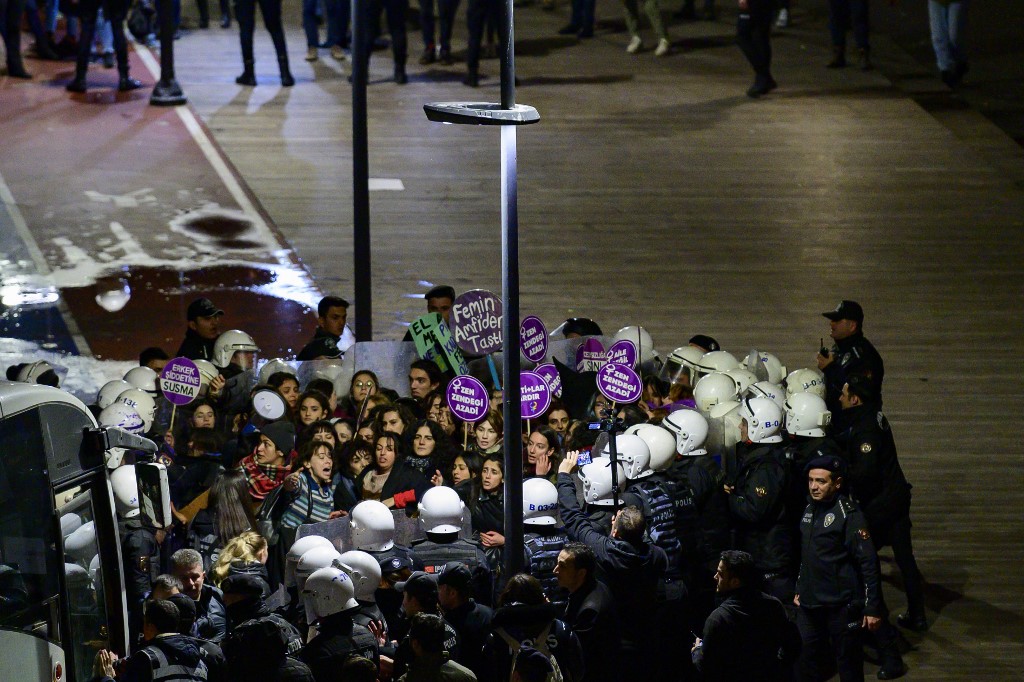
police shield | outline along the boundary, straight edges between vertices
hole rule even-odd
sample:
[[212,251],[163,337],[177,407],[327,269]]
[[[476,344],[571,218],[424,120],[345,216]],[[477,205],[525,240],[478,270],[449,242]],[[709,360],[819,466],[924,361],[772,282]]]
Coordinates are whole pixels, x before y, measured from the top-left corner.
[[378,342],[358,342],[351,346],[345,353],[339,374],[334,378],[335,392],[339,399],[348,396],[352,377],[357,370],[369,370],[375,373],[381,385],[392,388],[405,397],[409,396],[408,370],[412,362],[419,359],[413,342],[387,341]]
[[740,421],[739,413],[740,403],[732,400],[714,405],[706,416],[708,423],[708,435],[705,442],[705,446],[709,454],[718,459],[727,473],[733,473],[728,469],[735,461],[736,446],[739,441],[740,435],[739,427]]
[[758,381],[769,381],[769,375],[766,364],[760,360],[760,355],[757,349],[751,349],[745,359],[744,367],[754,373]]

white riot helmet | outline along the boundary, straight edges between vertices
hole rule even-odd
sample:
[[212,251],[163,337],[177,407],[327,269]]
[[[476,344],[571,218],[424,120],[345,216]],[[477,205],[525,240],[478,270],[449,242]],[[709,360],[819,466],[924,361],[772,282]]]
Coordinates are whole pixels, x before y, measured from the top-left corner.
[[[613,506],[614,504],[611,469],[611,460],[605,457],[595,457],[592,462],[580,468],[579,476],[583,484],[584,503],[597,506]],[[620,486],[625,482],[626,476],[621,462],[617,462],[617,478]]]
[[536,477],[525,480],[522,485],[523,507],[523,524],[529,526],[552,526],[557,525],[557,491],[554,485],[547,479]]
[[313,623],[335,614],[359,607],[354,596],[354,587],[352,579],[344,571],[334,567],[325,567],[313,572],[306,581],[302,592],[307,612],[307,622]]
[[287,588],[295,584],[295,571],[297,563],[303,554],[316,547],[328,547],[334,550],[334,545],[327,538],[317,535],[308,535],[297,539],[288,550],[286,560],[284,583]]
[[786,397],[785,392],[782,387],[767,381],[759,381],[751,386],[747,391],[747,395],[754,397],[765,397],[770,399],[783,409]]
[[697,456],[707,454],[707,450],[703,447],[708,434],[709,427],[707,419],[698,411],[690,409],[682,409],[671,412],[662,422],[662,426],[675,435],[675,449],[678,454],[686,456]]
[[747,422],[747,438],[753,443],[777,443],[783,440],[781,433],[782,423],[782,411],[777,404],[768,398],[758,397],[747,397],[742,402],[739,414]]
[[804,368],[793,371],[789,374],[785,381],[787,398],[796,393],[809,393],[824,399],[826,392],[826,388],[824,376],[820,371],[810,368]]
[[83,567],[87,566],[92,557],[95,553],[97,545],[96,536],[95,521],[85,523],[64,539],[64,545],[65,553]]
[[784,380],[786,376],[786,368],[774,354],[764,351],[751,350],[746,357],[745,362],[746,366],[757,375],[759,379],[768,381],[774,384],[781,384]]
[[122,379],[117,379],[108,382],[101,387],[97,395],[96,404],[101,411],[114,403],[118,396],[126,390],[133,388],[133,385]]
[[113,426],[134,434],[142,434],[145,430],[145,422],[134,407],[121,402],[115,402],[101,411],[97,420],[100,426]]
[[338,378],[342,375],[344,370],[342,358],[323,358],[316,361],[312,379],[323,379],[329,381],[336,386]]
[[134,466],[127,465],[118,467],[110,472],[109,478],[114,497],[116,513],[126,519],[135,517],[139,515],[139,489]]
[[621,328],[614,336],[612,343],[622,340],[629,340],[637,347],[638,357],[638,364],[642,364],[655,359],[658,357],[654,347],[652,337],[644,327],[632,325]]
[[193,361],[198,369],[201,381],[200,391],[199,392],[202,397],[208,393],[210,383],[221,373],[213,363],[204,359],[195,359]]
[[258,379],[258,384],[266,384],[272,375],[280,372],[284,372],[296,376],[297,372],[295,368],[283,359],[278,358],[267,361],[259,370]]
[[385,551],[390,549],[394,546],[395,524],[394,517],[390,509],[381,502],[374,500],[367,500],[358,503],[350,512],[349,519],[351,530],[351,537],[354,548],[365,551]]
[[[260,350],[251,336],[246,332],[239,330],[229,330],[224,332],[215,340],[212,361],[217,367],[226,368],[230,363],[235,352],[259,352]],[[253,369],[250,367],[243,367],[243,369]]]
[[305,582],[311,574],[320,569],[328,567],[341,568],[340,553],[332,546],[317,546],[308,550],[301,556],[296,564],[295,574],[296,585],[299,592],[303,591]]
[[150,367],[141,366],[130,369],[124,376],[124,380],[133,386],[146,392],[152,396],[156,396],[158,392],[158,373]]
[[693,390],[694,398],[697,408],[706,415],[713,406],[721,402],[726,402],[736,399],[739,393],[735,379],[727,374],[716,372],[702,377],[697,383]]
[[342,570],[348,574],[354,585],[355,599],[366,602],[375,602],[375,592],[381,581],[382,571],[378,560],[372,555],[366,552],[357,550],[350,550],[341,555]]
[[703,354],[696,368],[699,375],[702,376],[715,372],[724,372],[739,367],[739,362],[730,352],[719,350]]
[[421,521],[426,532],[433,533],[457,533],[461,531],[463,523],[464,504],[456,491],[450,487],[438,486],[430,489],[423,495],[422,500],[418,505]]
[[[61,377],[56,372],[55,368],[48,362],[41,360],[24,365],[17,374],[16,381],[30,384],[41,383],[58,387],[61,385]],[[50,371],[56,379],[56,384],[51,384],[43,375]],[[43,378],[43,382],[39,382],[40,378]]]
[[758,381],[758,377],[751,371],[742,367],[737,367],[724,372],[736,381],[737,389],[740,394],[744,393],[747,389]]
[[674,349],[669,355],[661,375],[662,378],[672,383],[678,383],[681,376],[685,375],[690,385],[694,383],[696,379],[695,375],[704,351],[693,346],[685,346]]
[[646,423],[635,425],[627,429],[626,433],[638,436],[648,445],[650,456],[649,468],[653,471],[662,471],[668,468],[675,458],[676,452],[676,440],[674,434],[661,426]]
[[66,513],[60,516],[60,522],[62,538],[66,538],[83,524],[81,517],[75,513]]
[[[649,466],[651,457],[650,450],[645,441],[636,435],[626,434],[621,434],[616,437],[615,444],[617,453],[617,460],[622,463],[627,479],[633,480],[647,476],[653,473]],[[610,442],[601,451],[601,457],[610,457]]]
[[144,390],[133,387],[124,391],[116,398],[115,403],[124,404],[134,409],[143,420],[143,432],[149,432],[152,427],[156,414],[156,403],[153,397]]
[[809,393],[796,393],[788,397],[785,404],[785,430],[792,435],[800,436],[821,437],[826,435],[824,427],[828,426],[831,420],[831,414],[822,398]]

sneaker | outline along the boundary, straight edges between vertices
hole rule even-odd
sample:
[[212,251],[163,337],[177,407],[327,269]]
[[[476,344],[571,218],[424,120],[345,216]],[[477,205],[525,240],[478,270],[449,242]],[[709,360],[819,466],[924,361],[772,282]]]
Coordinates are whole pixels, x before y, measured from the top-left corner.
[[634,35],[631,40],[626,49],[626,52],[630,54],[635,54],[641,49],[642,45],[642,41],[639,35]]
[[332,58],[339,61],[343,61],[346,57],[345,53],[343,49],[340,45],[333,45],[330,49],[330,54]]
[[656,48],[653,54],[657,57],[665,56],[669,52],[670,48],[670,44],[668,40],[664,38],[660,39]]
[[789,25],[789,14],[787,9],[781,9],[778,14],[776,22],[776,27],[781,28],[787,28]]
[[318,48],[314,47],[308,47],[306,53],[305,60],[309,62],[313,62],[318,61]]

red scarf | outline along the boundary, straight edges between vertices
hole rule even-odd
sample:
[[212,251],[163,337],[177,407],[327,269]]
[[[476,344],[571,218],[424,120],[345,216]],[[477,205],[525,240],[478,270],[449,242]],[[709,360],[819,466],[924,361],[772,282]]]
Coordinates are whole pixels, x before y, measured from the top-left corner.
[[281,485],[290,472],[290,466],[260,465],[255,460],[255,455],[249,455],[240,462],[239,467],[246,480],[250,496],[257,502],[262,502],[271,491]]

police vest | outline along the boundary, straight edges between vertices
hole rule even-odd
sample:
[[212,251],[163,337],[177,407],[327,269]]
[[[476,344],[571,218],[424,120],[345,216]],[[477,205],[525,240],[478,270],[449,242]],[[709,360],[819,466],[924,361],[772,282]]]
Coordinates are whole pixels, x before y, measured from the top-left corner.
[[189,666],[172,663],[161,649],[155,646],[148,646],[139,651],[148,658],[152,667],[152,682],[206,682],[208,675],[208,670],[206,665],[201,659],[194,668]]
[[435,575],[440,573],[447,563],[457,561],[466,564],[471,570],[480,565],[478,547],[464,540],[458,540],[452,543],[439,543],[429,540],[414,544],[412,549],[414,556],[424,564],[424,572]]
[[564,600],[564,595],[560,594],[557,578],[553,572],[559,555],[567,541],[567,536],[563,531],[545,535],[533,533],[527,533],[524,537],[524,548],[526,556],[525,569],[529,574],[539,580],[548,599],[553,602]]
[[681,570],[683,549],[681,543],[675,501],[668,491],[670,484],[648,479],[642,479],[635,482],[626,491],[640,498],[647,527],[646,533],[651,542],[665,551],[669,560],[665,578],[678,579],[682,576]]

